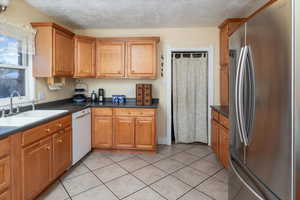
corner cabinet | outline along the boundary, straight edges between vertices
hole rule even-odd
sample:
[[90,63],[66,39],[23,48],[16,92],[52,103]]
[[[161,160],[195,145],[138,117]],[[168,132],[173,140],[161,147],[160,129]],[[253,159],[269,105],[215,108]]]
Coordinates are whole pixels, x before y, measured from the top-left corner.
[[159,38],[140,38],[97,38],[97,56],[96,67],[97,77],[102,78],[116,78],[139,79],[155,79],[157,75],[157,49]]
[[74,73],[74,40],[73,42],[74,33],[54,23],[42,22],[38,22],[36,23],[31,23],[32,27],[37,30],[36,39],[36,51],[35,55],[33,59],[33,77],[72,77]]
[[76,35],[74,40],[75,44],[75,70],[74,77],[95,77],[96,75],[95,71],[96,61],[96,39],[91,37]]
[[130,108],[93,108],[93,118],[92,122],[93,126],[92,140],[93,148],[96,149],[116,149],[139,150],[145,150],[156,151],[156,109]]

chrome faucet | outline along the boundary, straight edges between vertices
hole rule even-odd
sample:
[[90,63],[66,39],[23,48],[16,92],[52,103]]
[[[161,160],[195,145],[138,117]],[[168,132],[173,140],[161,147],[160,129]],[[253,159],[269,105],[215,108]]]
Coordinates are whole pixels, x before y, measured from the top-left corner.
[[15,114],[13,112],[14,107],[13,109],[13,97],[16,95],[18,95],[18,97],[21,97],[20,93],[16,90],[12,91],[12,93],[10,95],[10,106],[9,115]]

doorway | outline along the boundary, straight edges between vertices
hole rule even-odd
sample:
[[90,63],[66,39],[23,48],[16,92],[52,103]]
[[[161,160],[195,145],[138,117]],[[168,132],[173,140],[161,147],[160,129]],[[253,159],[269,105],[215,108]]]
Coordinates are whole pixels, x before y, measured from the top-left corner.
[[167,123],[166,129],[167,135],[165,139],[165,144],[171,145],[175,138],[174,121],[174,111],[173,102],[174,104],[173,94],[174,90],[173,86],[173,76],[174,74],[172,58],[175,54],[185,54],[184,57],[190,57],[189,53],[198,54],[199,58],[205,54],[207,59],[207,73],[206,71],[207,82],[206,91],[207,89],[206,100],[207,98],[206,105],[205,113],[206,115],[205,122],[207,126],[205,143],[210,145],[211,141],[211,124],[209,123],[211,118],[210,105],[213,105],[214,93],[214,54],[214,48],[211,46],[207,48],[193,48],[189,49],[175,48],[168,48],[166,59],[166,63],[167,67],[166,66],[167,93],[167,105],[166,109],[167,115]]
[[204,51],[184,52],[174,51],[172,54],[172,98],[172,106],[171,110],[172,114],[172,143],[190,143],[199,142],[207,144],[208,142],[208,111],[207,107],[208,101],[208,52]]

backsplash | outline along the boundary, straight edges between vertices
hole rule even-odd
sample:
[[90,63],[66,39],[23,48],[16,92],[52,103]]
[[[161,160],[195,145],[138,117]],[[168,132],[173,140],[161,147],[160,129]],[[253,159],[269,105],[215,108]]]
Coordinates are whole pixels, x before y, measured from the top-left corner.
[[136,96],[136,84],[139,83],[148,83],[153,85],[153,98],[159,98],[159,85],[157,80],[132,80],[112,79],[79,79],[82,81],[88,84],[89,90],[89,95],[94,89],[97,94],[99,88],[103,88],[105,91],[105,97],[112,97],[112,95],[120,95],[118,94],[124,95],[129,98],[135,98]]

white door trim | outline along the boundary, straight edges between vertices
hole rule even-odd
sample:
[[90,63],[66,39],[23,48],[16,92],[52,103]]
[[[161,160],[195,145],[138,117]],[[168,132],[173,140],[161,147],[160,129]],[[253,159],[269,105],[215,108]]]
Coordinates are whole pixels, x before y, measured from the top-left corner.
[[172,141],[171,130],[171,120],[172,116],[171,111],[171,98],[172,92],[171,93],[172,86],[171,88],[172,82],[172,52],[177,51],[188,51],[207,51],[208,53],[208,134],[208,142],[209,146],[211,143],[211,122],[210,124],[211,116],[211,112],[210,106],[214,104],[214,48],[211,44],[209,47],[205,48],[168,48],[167,50],[166,63],[165,71],[166,81],[166,107],[167,111],[166,132],[167,134],[164,143],[165,144],[171,145]]

